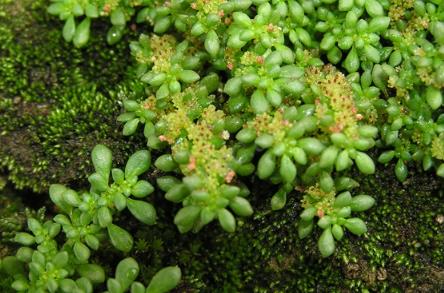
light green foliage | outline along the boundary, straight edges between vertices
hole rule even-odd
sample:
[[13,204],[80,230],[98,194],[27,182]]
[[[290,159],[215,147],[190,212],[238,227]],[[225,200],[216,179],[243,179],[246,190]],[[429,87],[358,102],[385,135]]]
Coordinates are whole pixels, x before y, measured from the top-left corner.
[[[442,95],[437,82],[425,80],[427,73],[411,82],[408,76],[402,76],[403,85],[396,86],[397,74],[410,65],[415,56],[427,54],[424,46],[434,55],[441,42],[423,41],[425,33],[435,39],[440,26],[441,6],[431,3],[403,4],[375,1],[332,1],[328,3],[305,1],[175,1],[163,6],[143,8],[137,20],[146,20],[154,26],[154,34],[142,36],[130,46],[138,65],[140,81],[149,84],[145,88],[150,97],[138,104],[134,101],[124,101],[126,112],[119,117],[125,124],[124,135],[134,134],[139,123],[145,123],[144,133],[150,148],[166,151],[156,161],[155,166],[162,171],[180,173],[184,176],[182,181],[166,177],[157,182],[169,200],[183,203],[184,207],[176,214],[175,222],[181,232],[194,231],[216,218],[225,230],[234,231],[236,221],[226,208],[230,199],[221,180],[225,178],[226,183],[256,174],[262,180],[280,185],[271,200],[273,210],[282,209],[291,190],[317,185],[325,193],[335,192],[335,177],[354,166],[364,175],[375,174],[376,166],[368,151],[376,146],[383,149],[395,145],[397,149],[388,153],[380,162],[387,163],[393,157],[398,158],[394,173],[400,181],[406,180],[408,173],[406,163],[412,159],[423,162],[425,170],[434,166],[439,174],[443,173],[440,161],[443,128],[439,117]],[[337,240],[342,237],[342,226],[357,235],[365,231],[363,223],[347,216],[340,224],[326,225],[321,243],[327,243],[324,255],[332,254],[335,234]],[[202,81],[216,73],[222,76],[216,88],[224,93],[219,100],[211,97],[203,107]],[[200,127],[200,137],[206,137],[218,150],[226,152],[225,156],[216,155],[207,148],[200,148],[199,160],[191,153],[199,148],[193,130]],[[210,191],[214,184],[207,163],[220,167],[228,162],[227,171],[219,174],[219,184],[222,196]],[[201,112],[212,104],[217,110],[210,113],[215,121],[220,120],[207,134],[201,131],[208,119],[194,112]],[[406,53],[397,33],[406,35],[416,41]],[[419,142],[410,129],[424,125],[420,135],[427,136],[427,142]],[[398,13],[407,13],[412,8],[416,14],[407,16],[405,25],[397,23]],[[245,203],[244,213],[237,206],[238,214],[251,214]],[[196,176],[193,171],[203,167],[206,171]],[[426,88],[425,99],[415,93]],[[178,102],[179,97],[185,97],[194,102]],[[402,146],[408,147],[407,151],[399,151]],[[424,17],[434,15],[433,21]],[[215,210],[209,202],[214,199]],[[171,154],[164,148],[169,145]],[[212,136],[220,133],[218,140]]]
[[[22,245],[17,251],[16,256],[8,256],[2,259],[0,268],[13,277],[14,281],[11,286],[17,291],[79,292],[88,293],[93,291],[93,286],[105,282],[105,273],[102,267],[91,262],[91,250],[96,251],[107,237],[115,248],[127,253],[133,248],[133,238],[125,229],[113,224],[113,216],[127,207],[134,217],[145,224],[154,225],[156,218],[155,208],[147,201],[131,199],[131,195],[141,199],[153,192],[153,188],[147,181],[138,180],[138,176],[147,171],[152,160],[149,151],[138,151],[129,158],[124,171],[116,168],[112,169],[112,153],[105,145],[97,145],[93,150],[91,155],[95,171],[89,178],[91,185],[90,191],[81,194],[62,185],[55,184],[50,187],[50,198],[60,211],[53,219],[43,222],[31,217],[27,221],[29,232],[17,232],[14,241]],[[117,267],[116,278],[107,279],[108,292],[125,292],[131,287],[131,292],[145,292],[141,283],[133,284],[139,272],[138,264],[131,257],[121,261]],[[180,280],[180,271],[178,267],[171,267],[160,271],[153,279],[146,290],[148,292],[166,292],[174,288]],[[65,242],[61,247],[56,238],[63,231]],[[109,185],[111,172],[114,183]]]
[[149,4],[151,0],[138,1],[116,0],[118,1],[110,0],[101,1],[93,0],[51,0],[52,4],[48,8],[48,12],[53,15],[57,15],[62,21],[65,21],[63,28],[63,38],[68,42],[72,41],[75,47],[84,47],[88,42],[90,38],[91,24],[92,20],[101,17],[109,17],[112,26],[108,31],[106,39],[108,43],[112,45],[120,41],[124,33],[126,24],[135,12],[135,7]]
[[[356,235],[360,236],[368,231],[366,225],[360,218],[351,217],[351,212],[360,212],[365,211],[373,206],[376,201],[370,196],[361,194],[353,197],[349,191],[342,191],[341,183],[338,182],[335,189],[334,185],[327,192],[325,188],[315,186],[309,187],[304,196],[303,205],[305,209],[300,215],[301,219],[298,224],[298,234],[301,239],[307,237],[312,231],[314,227],[315,217],[319,218],[317,224],[323,231],[318,242],[318,247],[322,256],[325,257],[332,255],[335,250],[335,240],[340,241],[344,235],[344,228]],[[342,192],[335,196],[336,190]],[[342,180],[351,180],[348,178],[342,178]]]

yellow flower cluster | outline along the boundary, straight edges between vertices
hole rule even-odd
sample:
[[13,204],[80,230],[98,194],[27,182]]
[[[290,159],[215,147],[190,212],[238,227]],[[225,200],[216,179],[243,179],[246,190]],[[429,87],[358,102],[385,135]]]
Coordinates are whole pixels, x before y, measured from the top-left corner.
[[199,11],[198,13],[198,17],[201,16],[205,16],[209,14],[216,14],[220,13],[221,9],[219,8],[221,4],[225,3],[227,1],[225,0],[197,0],[191,4],[192,8]]
[[433,157],[440,160],[444,160],[444,136],[442,133],[441,135],[434,138],[432,142],[431,151]]
[[120,2],[120,0],[105,0],[107,1],[103,1],[103,10],[101,11],[101,15],[103,16],[110,15],[112,11],[113,11],[119,6]]
[[155,72],[168,72],[170,68],[170,59],[173,55],[175,50],[176,40],[173,36],[169,35],[165,35],[161,36],[153,35],[150,40],[151,48],[153,52],[152,54],[151,61],[153,62],[153,66],[152,70]]
[[276,141],[282,141],[286,135],[286,131],[293,125],[289,121],[285,120],[281,109],[278,109],[272,117],[271,113],[266,113],[258,114],[251,122],[251,127],[256,130],[256,135],[259,136],[262,134],[269,134],[273,135]]
[[197,121],[193,121],[189,114],[191,110],[199,108],[197,99],[193,94],[194,87],[189,87],[184,92],[176,94],[172,99],[175,109],[167,114],[163,118],[167,123],[168,129],[164,135],[162,135],[162,139],[172,145],[172,150],[173,154],[183,150],[190,151],[190,159],[188,164],[180,166],[184,176],[196,175],[203,179],[207,191],[211,194],[218,194],[218,190],[223,183],[231,181],[230,176],[233,172],[229,165],[233,158],[232,153],[232,149],[225,146],[217,147],[213,140],[222,138],[220,133],[214,133],[213,126],[216,122],[224,119],[225,115],[223,111],[217,110],[213,104],[202,110],[200,119]]
[[302,206],[305,208],[312,206],[316,207],[318,211],[326,212],[330,212],[334,203],[335,197],[335,191],[325,192],[319,187],[319,184],[309,187],[305,192],[302,202]]
[[414,1],[412,0],[392,0],[391,3],[389,10],[388,16],[390,17],[392,21],[396,21],[401,20],[404,18],[405,14],[405,10],[413,8]]
[[358,139],[358,121],[363,118],[361,114],[358,114],[355,104],[353,92],[350,84],[343,74],[330,65],[326,65],[322,67],[310,67],[306,72],[306,80],[311,84],[315,85],[319,90],[319,97],[315,99],[317,117],[321,120],[328,113],[333,113],[334,123],[327,128],[322,126],[321,128],[325,132],[330,133],[341,132],[348,136],[350,139]]

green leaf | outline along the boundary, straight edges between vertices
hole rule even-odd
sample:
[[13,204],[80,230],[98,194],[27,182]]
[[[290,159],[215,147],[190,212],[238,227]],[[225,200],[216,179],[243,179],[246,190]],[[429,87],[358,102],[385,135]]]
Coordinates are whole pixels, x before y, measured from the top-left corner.
[[140,120],[137,118],[133,118],[135,119],[130,120],[125,123],[123,128],[123,132],[122,132],[124,136],[129,136],[135,133],[136,130]]
[[[34,250],[28,247],[21,247],[17,250],[16,257],[19,261],[28,263],[31,262],[33,251],[34,253]],[[0,260],[0,272],[2,266]]]
[[355,48],[353,47],[349,52],[346,58],[343,63],[344,68],[350,73],[356,72],[359,69],[360,65],[359,57]]
[[115,206],[118,211],[122,211],[126,206],[126,201],[127,199],[122,193],[118,192],[117,192],[112,195],[113,197],[113,202]]
[[395,151],[393,150],[389,151],[386,151],[381,154],[378,159],[378,162],[385,164],[391,161],[395,155]]
[[39,221],[33,218],[28,218],[27,222],[29,230],[30,230],[35,234],[37,234],[40,229],[42,229],[42,226]]
[[86,245],[79,241],[76,241],[74,244],[73,248],[74,254],[78,260],[82,262],[86,262],[89,259],[90,255],[90,251],[88,247]]
[[367,232],[367,228],[366,225],[361,219],[357,218],[351,218],[346,220],[345,226],[348,230],[354,234],[359,236]]
[[398,179],[398,180],[402,182],[406,180],[408,174],[408,170],[406,165],[402,159],[398,159],[398,160],[395,166],[395,174]]
[[162,171],[166,172],[170,172],[175,170],[178,166],[174,160],[171,154],[164,154],[157,158],[154,164],[156,168],[157,168]]
[[380,61],[380,54],[378,50],[372,46],[370,45],[365,45],[363,50],[365,55],[368,59],[374,63],[379,63]]
[[239,141],[245,144],[246,144],[250,143],[254,141],[256,137],[256,132],[254,129],[250,128],[244,128],[237,133],[236,138]]
[[351,10],[354,6],[354,0],[339,0],[338,6],[338,10],[341,11],[347,11]]
[[255,139],[255,144],[264,149],[270,148],[273,145],[274,141],[274,137],[271,135],[266,133],[259,136]]
[[177,203],[181,202],[184,198],[188,196],[190,192],[186,185],[181,183],[180,184],[176,184],[169,189],[165,195],[165,198],[170,201]]
[[[82,292],[89,293],[93,293],[93,288],[92,284],[90,280],[84,277],[83,277],[76,279],[76,284],[79,288],[80,289],[84,291]],[[72,292],[72,290],[68,290],[67,292]]]
[[328,216],[330,215],[325,215],[318,220],[317,224],[320,228],[325,229],[329,228],[331,226],[332,222],[332,217]]
[[269,150],[268,152],[264,153],[259,160],[257,173],[259,178],[261,179],[265,179],[271,176],[273,173],[275,169],[276,165],[276,160],[275,158]]
[[240,189],[238,186],[230,185],[225,185],[227,184],[220,186],[220,193],[226,198],[230,200],[234,199],[240,193]]
[[14,256],[6,256],[0,260],[2,261],[0,262],[1,266],[0,268],[5,272],[11,276],[20,275],[25,275],[25,269],[24,265],[25,264],[20,261]]
[[236,96],[240,93],[242,86],[242,79],[238,77],[236,77],[229,79],[225,84],[224,88],[224,92],[228,94],[230,96]]
[[385,15],[384,14],[384,10],[381,4],[376,0],[366,0],[365,3],[365,8],[367,12],[371,17],[376,17]]
[[233,13],[233,18],[236,23],[245,28],[249,28],[251,26],[252,22],[248,15],[242,12],[237,11]]
[[336,224],[334,224],[332,228],[332,233],[335,239],[339,241],[343,238],[344,232],[341,226],[340,226]]
[[322,172],[319,180],[319,184],[321,188],[324,192],[329,192],[333,191],[334,187],[334,181],[330,174],[327,172]]
[[173,176],[164,176],[156,179],[156,182],[160,189],[163,191],[167,192],[175,186],[181,183],[180,180]]
[[139,273],[139,266],[137,262],[132,258],[128,257],[119,262],[116,269],[116,276],[115,274],[116,280],[120,283],[122,291],[122,292],[126,291],[135,280],[137,277]]
[[331,50],[334,46],[336,41],[335,37],[332,34],[328,33],[326,34],[325,34],[320,43],[320,49],[327,51]]
[[444,177],[444,163],[441,163],[437,169],[436,174],[438,175],[436,176]]
[[117,168],[113,168],[111,172],[114,183],[115,182],[119,184],[121,184],[124,180],[125,179],[124,176],[125,176],[123,171],[122,170]]
[[143,180],[140,180],[132,187],[131,192],[132,195],[138,198],[142,198],[145,197],[150,194],[154,191],[154,187],[147,181]]
[[113,278],[109,278],[107,281],[107,287],[108,291],[106,292],[113,293],[119,293],[124,292],[120,284],[117,280]]
[[148,203],[149,202],[141,201],[137,200],[127,199],[127,206],[130,211],[133,215],[136,218],[140,221],[148,225],[152,225],[155,224],[157,216],[156,215],[156,211],[152,204]]
[[96,250],[99,248],[100,244],[99,239],[95,236],[91,234],[89,234],[85,236],[85,241],[86,243],[91,249]]
[[226,209],[219,209],[217,213],[218,219],[221,226],[225,231],[232,233],[235,231],[236,225],[236,221],[233,215]]
[[171,266],[162,269],[154,275],[152,279],[147,288],[146,293],[161,293],[168,292],[176,287],[179,283],[181,279],[181,269],[177,266]]
[[93,173],[88,177],[88,181],[89,181],[94,191],[98,192],[99,193],[103,192],[108,188],[108,184],[107,179],[104,178],[101,174],[97,173]]
[[256,114],[267,112],[270,110],[270,105],[266,98],[264,94],[261,90],[256,90],[252,95],[250,101],[251,106],[253,110]]
[[129,158],[127,163],[125,167],[125,178],[129,178],[134,176],[138,176],[148,170],[150,166],[151,162],[151,155],[149,151],[145,150],[140,150],[135,153]]
[[70,189],[66,189],[62,196],[64,201],[68,204],[72,206],[76,207],[80,205],[81,201],[76,191]]
[[49,14],[56,15],[58,15],[62,13],[65,7],[64,3],[60,2],[55,2],[57,3],[52,3],[48,8],[47,10]]
[[110,19],[112,24],[116,26],[122,26],[126,24],[125,14],[124,13],[122,9],[118,8],[111,13]]
[[85,15],[90,18],[96,18],[100,15],[99,14],[97,6],[90,3],[87,3],[85,7]]
[[293,157],[293,158],[298,164],[305,165],[307,162],[307,156],[305,152],[302,148],[298,147],[295,147],[291,149],[291,153]]
[[97,284],[102,283],[105,281],[105,273],[103,269],[103,268],[98,265],[94,264],[86,264],[82,265],[77,265],[76,267],[77,271],[81,277],[83,277],[89,280],[93,283]]
[[90,28],[91,22],[90,18],[87,17],[79,24],[75,32],[73,39],[74,46],[78,48],[85,46],[89,39],[90,35]]
[[112,223],[112,215],[108,207],[104,206],[102,207],[100,207],[97,212],[97,219],[100,226],[104,228],[105,227]]
[[339,209],[336,213],[336,216],[340,218],[348,218],[351,214],[352,211],[350,207],[348,205],[347,207],[343,207]]
[[15,280],[11,285],[11,288],[17,291],[24,291],[28,289],[29,289],[29,285],[27,281],[24,279],[17,279],[19,280]]
[[369,31],[374,32],[382,32],[386,31],[390,24],[390,17],[384,16],[380,16],[378,17],[372,18],[369,24],[369,28],[368,26]]
[[297,168],[293,162],[287,155],[283,155],[281,159],[280,170],[280,174],[282,178],[284,183],[291,183],[295,180],[297,172]]
[[314,225],[312,220],[307,220],[309,221],[303,220],[302,220],[298,222],[298,235],[300,239],[302,239],[306,237],[312,232]]
[[[348,206],[352,203],[352,197],[350,192],[348,191],[346,191],[341,193],[335,198],[334,205],[335,208],[339,208],[343,207]],[[357,201],[359,202],[359,197]]]
[[133,293],[145,293],[146,291],[146,290],[143,284],[139,282],[133,282],[131,285],[131,287],[130,292]]
[[128,252],[132,249],[133,243],[133,239],[131,235],[125,230],[116,225],[112,224],[109,224],[107,228],[110,239],[113,246],[120,250],[124,252]]
[[236,197],[232,199],[230,203],[230,207],[234,212],[237,215],[247,217],[245,216],[250,216],[253,214],[253,210],[248,200],[242,197],[236,196]]
[[327,257],[333,254],[335,250],[335,242],[330,228],[328,228],[323,231],[318,241],[318,247],[322,257]]
[[75,34],[76,30],[76,26],[74,18],[75,17],[71,15],[66,21],[63,28],[63,39],[64,37],[65,41],[70,42],[73,38]]
[[160,18],[155,24],[153,30],[156,34],[162,34],[166,32],[169,28],[171,25],[172,21],[171,17],[167,16]]
[[196,206],[188,206],[181,208],[176,215],[174,219],[174,222],[177,226],[180,232],[181,233],[185,233],[189,231],[193,228],[195,222],[198,218],[201,211],[201,208]]
[[319,162],[319,166],[324,169],[326,169],[332,167],[334,164],[338,155],[338,151],[340,150],[334,146],[330,146],[324,150],[321,155]]
[[212,58],[215,58],[217,55],[219,51],[220,47],[220,43],[219,38],[217,34],[214,30],[210,30],[212,31],[209,31],[206,37],[204,44],[205,48]]
[[437,110],[442,105],[443,101],[442,93],[439,89],[429,86],[426,91],[426,100],[428,104],[432,109],[433,110]]
[[317,207],[307,207],[309,208],[305,208],[304,210],[300,215],[300,216],[303,221],[307,221],[307,222],[312,220],[316,214],[317,209],[315,208]]
[[374,174],[375,170],[375,166],[373,161],[367,154],[362,152],[358,152],[355,159],[356,164],[359,170],[364,174]]
[[63,194],[67,189],[64,185],[58,184],[51,184],[49,190],[49,195],[53,203],[55,204],[64,211],[68,211],[72,208],[63,200]]
[[337,171],[342,171],[348,168],[351,164],[352,163],[347,150],[344,150],[340,152],[337,158],[335,163],[335,167]]
[[186,83],[192,83],[198,81],[200,78],[199,74],[192,70],[183,70],[179,73],[178,77],[180,80]]
[[93,164],[96,171],[99,174],[106,180],[104,181],[108,181],[110,170],[111,172],[112,158],[112,154],[110,149],[103,145],[100,144],[95,146],[93,150],[91,155]]
[[370,209],[375,203],[375,202],[374,198],[368,195],[358,195],[354,197],[353,196],[351,203],[350,208],[351,206],[352,211],[359,212],[361,212]]
[[287,192],[281,188],[272,196],[271,201],[271,206],[272,210],[277,210],[281,209],[285,206],[287,199]]
[[308,137],[306,138],[300,139],[298,143],[299,145],[307,154],[312,155],[317,155],[321,153],[325,148],[325,147],[319,140],[315,138]]
[[200,216],[200,223],[201,221],[202,225],[205,225],[209,223],[214,220],[216,216],[216,212],[212,209],[208,207],[204,207],[201,211]]

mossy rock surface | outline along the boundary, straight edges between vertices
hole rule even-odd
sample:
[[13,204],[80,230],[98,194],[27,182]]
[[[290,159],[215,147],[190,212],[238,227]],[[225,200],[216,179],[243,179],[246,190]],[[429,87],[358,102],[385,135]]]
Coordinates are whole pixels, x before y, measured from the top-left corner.
[[[93,28],[94,34],[90,44],[86,49],[79,50],[63,40],[60,29],[63,24],[47,14],[46,9],[49,1],[2,1],[0,3],[0,75],[0,164],[9,174],[9,179],[19,188],[30,188],[38,192],[45,192],[50,183],[61,183],[74,184],[76,180],[85,178],[90,169],[89,158],[91,149],[97,144],[101,143],[110,147],[115,155],[117,162],[122,162],[136,146],[122,136],[120,125],[115,121],[120,111],[120,101],[126,93],[124,83],[131,79],[124,74],[132,63],[127,42],[121,42],[114,46],[107,46],[105,39],[108,24],[95,22]],[[132,37],[130,32],[127,37]]]

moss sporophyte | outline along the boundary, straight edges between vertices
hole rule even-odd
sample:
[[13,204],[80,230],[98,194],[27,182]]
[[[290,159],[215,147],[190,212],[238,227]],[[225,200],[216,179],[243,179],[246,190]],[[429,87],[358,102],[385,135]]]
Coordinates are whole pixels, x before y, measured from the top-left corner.
[[[372,208],[368,214],[377,212],[378,204],[371,195],[351,192],[358,184],[349,174],[365,179],[378,172],[376,163],[387,165],[394,160],[394,174],[401,183],[414,179],[408,171],[423,169],[444,178],[444,120],[442,92],[444,84],[444,5],[441,1],[311,0],[213,0],[131,1],[53,0],[47,11],[64,21],[62,37],[85,51],[97,33],[93,27],[99,17],[109,19],[111,23],[106,39],[111,46],[127,41],[134,60],[126,78],[116,95],[124,110],[117,118],[128,141],[142,140],[147,150],[139,150],[130,157],[124,169],[112,168],[111,150],[101,143],[92,150],[92,161],[96,172],[89,176],[90,190],[78,192],[58,183],[50,187],[50,197],[61,213],[46,222],[30,219],[28,224],[30,232],[18,232],[16,240],[25,246],[15,256],[2,260],[2,266],[14,276],[13,288],[18,291],[39,290],[74,292],[91,292],[94,285],[105,282],[104,270],[92,262],[91,254],[106,238],[119,251],[129,253],[133,246],[133,236],[119,219],[123,209],[147,226],[156,224],[157,215],[153,203],[145,198],[158,188],[166,200],[178,205],[176,214],[170,217],[180,233],[197,232],[216,222],[225,231],[233,233],[254,214],[252,203],[267,201],[274,213],[281,213],[288,201],[297,202],[293,209],[303,208],[292,231],[302,238],[308,237],[316,225],[322,229],[318,242],[319,255],[326,257],[337,252],[336,243],[349,233],[359,236],[367,233],[367,224],[355,214]],[[107,278],[108,292],[166,292],[179,283],[180,271],[176,266],[161,270],[147,287],[135,281],[140,269],[133,259],[125,258],[117,267],[115,278]],[[271,193],[266,199],[250,192],[254,184],[264,184]],[[144,175],[151,167],[151,153],[155,160],[149,177]],[[137,40],[126,35],[140,34]]]

